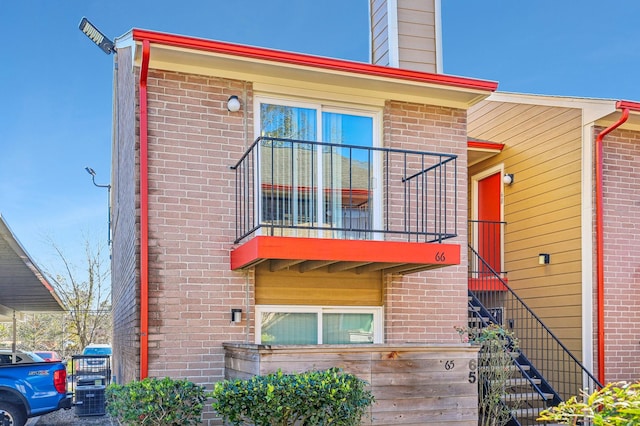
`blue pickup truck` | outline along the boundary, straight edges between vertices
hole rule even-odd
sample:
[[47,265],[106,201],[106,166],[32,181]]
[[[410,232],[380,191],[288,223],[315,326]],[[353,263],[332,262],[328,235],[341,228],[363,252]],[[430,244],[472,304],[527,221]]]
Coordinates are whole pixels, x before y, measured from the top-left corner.
[[60,362],[32,362],[41,360],[34,354],[15,352],[10,355],[10,362],[2,362],[4,357],[0,356],[0,425],[23,426],[28,418],[37,416],[61,409],[70,409],[72,404],[72,395],[67,392],[67,376],[65,366]]

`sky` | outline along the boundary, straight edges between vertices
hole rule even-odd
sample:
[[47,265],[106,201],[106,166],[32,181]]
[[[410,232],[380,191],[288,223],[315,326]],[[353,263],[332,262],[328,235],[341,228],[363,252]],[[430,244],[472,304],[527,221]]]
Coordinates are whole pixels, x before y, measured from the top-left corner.
[[[53,240],[72,261],[81,265],[85,240],[107,247],[107,189],[94,186],[84,167],[89,166],[96,171],[96,184],[110,183],[112,128],[113,57],[103,53],[77,27],[83,15],[112,40],[135,28],[145,29],[364,62],[369,60],[368,0],[232,0],[133,1],[55,0],[0,0],[0,39],[4,41],[0,58],[0,213],[36,264],[53,273],[59,266],[49,240]],[[601,0],[441,0],[444,72],[448,74],[498,81],[500,91],[640,101],[640,0],[605,1]]]

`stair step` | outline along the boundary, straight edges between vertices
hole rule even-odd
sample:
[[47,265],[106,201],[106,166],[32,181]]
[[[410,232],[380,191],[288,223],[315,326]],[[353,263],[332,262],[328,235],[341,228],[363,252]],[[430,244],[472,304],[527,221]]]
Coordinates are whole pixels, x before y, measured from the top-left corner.
[[505,382],[505,386],[510,387],[520,386],[524,386],[528,385],[532,383],[536,385],[540,385],[542,381],[541,379],[537,378],[533,378],[529,380],[525,378],[513,378],[506,381]]
[[[530,370],[530,366],[528,365],[520,365],[521,369],[519,368],[515,365],[510,365],[512,366],[507,367],[509,371],[515,372],[516,371],[522,371],[528,371]],[[491,368],[492,367],[484,366],[480,366],[479,369],[484,370]],[[496,368],[503,368],[501,367],[493,367]]]
[[553,398],[553,394],[545,393],[542,395],[536,392],[526,392],[524,393],[520,393],[506,394],[501,397],[502,400],[511,402],[516,401],[522,401],[543,400],[548,400]]

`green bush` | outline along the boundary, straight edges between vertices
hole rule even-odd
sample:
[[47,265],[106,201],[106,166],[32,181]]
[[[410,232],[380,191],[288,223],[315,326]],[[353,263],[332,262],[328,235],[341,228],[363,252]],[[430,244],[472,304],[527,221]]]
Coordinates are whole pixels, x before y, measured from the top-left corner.
[[605,426],[624,426],[640,424],[640,383],[617,382],[609,384],[600,390],[595,392],[590,395],[584,394],[580,401],[574,396],[557,406],[541,412],[538,421],[552,421],[562,424],[572,425],[581,424],[589,424]]
[[366,387],[367,383],[351,374],[344,373],[339,369],[333,368],[325,371],[314,371],[297,374],[284,374],[280,371],[266,376],[256,376],[247,380],[229,380],[216,383],[213,393],[214,402],[213,407],[223,418],[235,426],[248,423],[257,426],[286,426],[296,424],[310,426],[330,425],[343,426],[359,425],[368,408],[374,401],[374,397]]
[[106,389],[106,410],[121,425],[172,425],[176,426],[189,425],[196,425],[200,423],[203,404],[208,397],[204,387],[186,380],[166,378],[162,379],[154,378],[147,378],[141,381],[134,381],[125,385],[111,384]]

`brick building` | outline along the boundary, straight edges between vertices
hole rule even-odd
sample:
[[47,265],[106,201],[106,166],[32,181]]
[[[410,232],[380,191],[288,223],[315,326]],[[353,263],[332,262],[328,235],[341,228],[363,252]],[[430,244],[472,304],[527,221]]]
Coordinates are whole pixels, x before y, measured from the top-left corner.
[[[114,372],[120,383],[148,376],[185,377],[208,386],[222,378],[256,374],[278,367],[289,371],[337,365],[356,371],[372,383],[379,402],[374,410],[375,424],[476,424],[477,413],[475,385],[468,382],[469,362],[476,354],[461,342],[453,327],[466,326],[470,310],[526,336],[542,326],[562,348],[556,353],[537,351],[546,344],[521,340],[531,367],[536,366],[556,390],[538,390],[546,405],[592,385],[590,371],[595,367],[601,380],[635,379],[640,368],[634,316],[640,301],[636,294],[639,231],[636,225],[640,120],[640,103],[495,93],[496,83],[440,74],[437,1],[416,12],[413,2],[398,0],[396,9],[384,1],[372,1],[372,53],[376,66],[135,29],[117,41],[113,171],[113,246]],[[594,157],[594,147],[605,133],[603,163]],[[513,301],[525,301],[527,314],[546,323],[527,321]],[[420,25],[420,50],[405,34]],[[444,374],[438,367],[449,357],[456,360],[454,370]],[[383,369],[401,370],[403,380],[382,376]],[[604,172],[603,191],[597,190],[597,170]],[[603,214],[597,213],[597,193],[603,193]],[[571,382],[554,384],[568,370]],[[604,255],[602,275],[597,273],[600,253]],[[575,357],[577,369],[560,361]],[[206,422],[217,423],[213,413],[205,413]],[[442,397],[457,403],[442,408]]]

